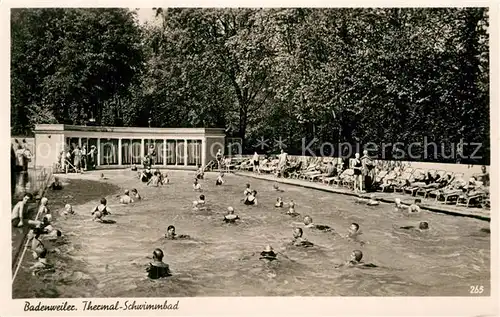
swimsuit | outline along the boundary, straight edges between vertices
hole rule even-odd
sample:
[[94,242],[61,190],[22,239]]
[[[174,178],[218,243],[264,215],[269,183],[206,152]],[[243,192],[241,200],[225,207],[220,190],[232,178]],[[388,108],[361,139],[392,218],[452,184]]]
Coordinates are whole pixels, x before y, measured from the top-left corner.
[[255,203],[255,198],[254,198],[250,200],[248,196],[245,200],[244,204],[247,205],[254,205]]
[[221,185],[222,185],[222,180],[218,179],[217,179],[215,184],[216,186]]
[[362,162],[360,160],[356,160],[354,166],[355,167],[354,171],[354,175],[361,175],[361,171],[362,170],[358,169],[362,167]]
[[148,277],[152,279],[158,279],[164,277],[170,276],[169,266],[166,264],[162,262],[156,262],[154,263],[150,263],[150,265],[147,271],[148,271]]

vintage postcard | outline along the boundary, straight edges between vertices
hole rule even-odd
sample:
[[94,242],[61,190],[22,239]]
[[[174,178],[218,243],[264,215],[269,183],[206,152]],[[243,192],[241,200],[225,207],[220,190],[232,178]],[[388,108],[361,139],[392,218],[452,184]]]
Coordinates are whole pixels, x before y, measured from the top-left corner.
[[149,315],[203,316],[228,315],[295,315],[498,316],[498,142],[498,2],[402,2],[279,3],[95,1],[74,2],[50,1],[8,1],[1,4],[3,154],[10,150],[10,162],[0,163],[4,177],[2,209],[1,316],[62,315],[66,316]]

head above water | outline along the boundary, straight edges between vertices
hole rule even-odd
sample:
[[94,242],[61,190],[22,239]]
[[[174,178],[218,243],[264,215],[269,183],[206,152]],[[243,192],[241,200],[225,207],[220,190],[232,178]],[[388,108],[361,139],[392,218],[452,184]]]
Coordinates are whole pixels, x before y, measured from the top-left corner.
[[135,194],[137,193],[137,189],[134,188],[130,191]]
[[175,226],[171,225],[170,224],[167,228],[167,233],[171,233],[169,234],[175,233]]
[[298,227],[296,227],[295,229],[294,227],[293,234],[294,238],[299,238],[303,236],[303,232],[302,228]]
[[156,248],[153,252],[153,259],[158,261],[162,261],[162,260],[164,256],[164,254],[162,250],[158,248]]
[[41,204],[44,205],[44,206],[48,204],[48,199],[45,197],[44,196],[41,200]]
[[359,231],[359,224],[355,223],[352,223],[350,226],[350,232],[355,233]]
[[107,203],[107,202],[106,198],[102,198],[101,197],[100,202],[102,205],[106,205]]
[[203,201],[205,200],[205,194],[204,196],[203,194],[199,196],[199,199]]
[[368,156],[368,151],[366,150],[363,151],[363,156]]
[[48,214],[44,216],[42,220],[42,222],[46,224],[50,223],[52,219],[52,215]]
[[124,195],[129,195],[129,190],[127,190],[129,189],[125,190]]
[[313,221],[311,217],[307,215],[306,215],[303,220],[304,224],[307,225],[311,224]]
[[268,245],[267,245],[264,250],[264,252],[272,252],[273,250],[272,246]]
[[246,185],[246,188],[250,188],[250,184],[248,182]]
[[229,214],[234,214],[234,208],[230,206],[230,207],[227,208]]
[[419,229],[421,230],[425,230],[429,229],[429,225],[428,222],[423,221],[419,223]]
[[362,251],[358,250],[354,250],[351,255],[351,260],[353,260],[357,262],[360,262],[363,257],[363,255]]
[[400,205],[401,203],[401,199],[399,198],[395,198],[395,203],[396,205]]

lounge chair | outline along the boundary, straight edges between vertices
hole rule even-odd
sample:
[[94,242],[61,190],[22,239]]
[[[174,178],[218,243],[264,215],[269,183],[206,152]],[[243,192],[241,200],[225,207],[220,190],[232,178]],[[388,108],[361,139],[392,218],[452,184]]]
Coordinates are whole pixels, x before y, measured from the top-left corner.
[[487,196],[488,196],[486,192],[481,190],[475,190],[468,193],[459,196],[456,201],[456,205],[459,206],[465,206],[468,208],[470,205],[471,201],[473,202],[475,201],[478,205],[482,205],[483,200],[487,198]]

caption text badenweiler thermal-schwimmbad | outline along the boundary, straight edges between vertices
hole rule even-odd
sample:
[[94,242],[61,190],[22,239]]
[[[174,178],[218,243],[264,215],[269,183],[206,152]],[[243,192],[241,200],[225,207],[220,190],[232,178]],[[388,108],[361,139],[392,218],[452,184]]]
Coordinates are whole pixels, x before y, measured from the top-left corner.
[[57,304],[53,304],[45,305],[40,301],[33,303],[25,300],[24,311],[113,311],[117,311],[124,310],[122,311],[145,310],[179,310],[179,301],[174,302],[166,300],[162,303],[149,303],[144,301],[128,300],[122,302],[118,300],[109,304],[98,304],[94,303],[90,300],[84,300],[78,305],[71,304],[67,301]]

